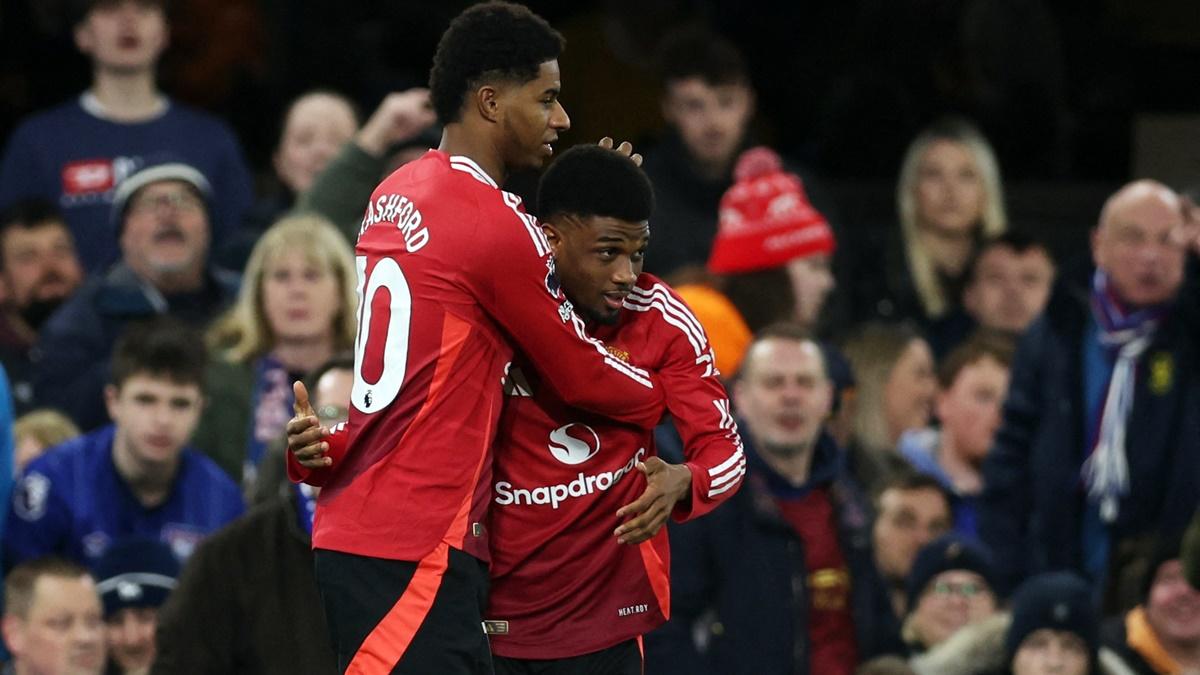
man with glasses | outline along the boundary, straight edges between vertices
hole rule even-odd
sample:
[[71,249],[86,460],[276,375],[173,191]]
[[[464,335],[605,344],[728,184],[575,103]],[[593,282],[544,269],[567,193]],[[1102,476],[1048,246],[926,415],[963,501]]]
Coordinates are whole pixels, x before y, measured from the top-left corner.
[[989,552],[975,541],[956,534],[948,534],[926,545],[918,553],[908,580],[908,613],[903,625],[903,638],[911,653],[920,654],[938,647],[963,628],[992,616],[997,610],[997,599],[993,591],[995,572]]
[[844,467],[841,450],[824,428],[832,409],[833,389],[821,347],[799,327],[782,323],[762,330],[749,347],[732,389],[748,467],[742,489],[708,517],[671,527],[672,617],[666,626],[646,637],[646,673],[756,673],[803,672],[850,675],[862,659],[899,648],[886,588],[876,572],[870,544],[869,504]]
[[230,302],[236,290],[236,279],[206,265],[211,233],[209,215],[211,187],[204,175],[194,167],[175,160],[147,166],[124,180],[115,191],[112,215],[122,258],[100,276],[91,279],[45,323],[37,348],[35,388],[44,404],[64,411],[84,430],[93,429],[107,421],[101,394],[108,372],[109,357],[117,335],[132,321],[168,314],[200,329]]

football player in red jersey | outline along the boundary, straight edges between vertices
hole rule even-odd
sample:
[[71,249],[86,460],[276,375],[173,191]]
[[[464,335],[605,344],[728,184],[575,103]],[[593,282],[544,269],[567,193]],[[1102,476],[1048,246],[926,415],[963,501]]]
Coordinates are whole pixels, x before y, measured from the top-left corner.
[[589,335],[559,287],[547,239],[517,197],[498,188],[510,170],[540,166],[552,153],[551,144],[570,123],[558,99],[560,35],[523,6],[493,2],[472,7],[455,19],[440,41],[430,78],[431,100],[444,129],[441,147],[403,166],[379,184],[367,205],[356,247],[360,302],[355,374],[349,419],[343,431],[320,442],[332,471],[303,466],[304,453],[289,455],[289,476],[322,486],[313,527],[316,573],[341,671],[349,673],[491,673],[490,652],[481,624],[486,599],[488,547],[486,518],[492,491],[492,450],[504,396],[499,384],[518,349],[564,402],[645,430],[654,426],[664,411],[664,397],[656,377],[634,363],[614,356]]
[[745,468],[741,444],[703,332],[685,305],[661,281],[641,272],[653,200],[649,180],[628,156],[595,146],[579,146],[563,154],[544,175],[539,190],[539,210],[564,292],[588,326],[617,358],[634,359],[656,372],[688,452],[685,463],[674,465],[656,457],[651,431],[608,420],[568,405],[519,355],[503,381],[507,398],[497,441],[491,520],[492,585],[486,625],[491,633],[496,672],[505,675],[532,672],[562,675],[591,672],[634,675],[642,670],[639,636],[664,622],[669,613],[669,555],[663,523],[670,515],[682,521],[703,514],[736,491]]

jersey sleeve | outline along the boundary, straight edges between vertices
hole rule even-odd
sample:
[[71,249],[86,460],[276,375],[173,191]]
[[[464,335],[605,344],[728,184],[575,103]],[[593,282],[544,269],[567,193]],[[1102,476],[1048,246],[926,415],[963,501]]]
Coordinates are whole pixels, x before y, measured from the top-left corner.
[[665,395],[667,407],[682,441],[686,467],[693,473],[691,498],[678,503],[672,515],[676,521],[685,521],[706,514],[738,490],[744,476],[746,462],[741,441],[726,390],[719,379],[719,371],[715,368],[714,354],[703,329],[684,302],[664,285],[658,282],[650,290],[639,288],[628,302],[652,308],[664,319],[660,324],[667,351],[663,366],[658,372]]
[[5,528],[4,545],[4,567],[9,569],[22,562],[52,554],[69,556],[67,540],[70,529],[71,516],[69,507],[58,493],[50,477],[38,470],[29,470],[17,480],[10,501]]
[[322,487],[329,481],[340,464],[348,449],[348,429],[347,424],[343,422],[331,429],[331,434],[325,440],[329,446],[326,456],[333,460],[329,467],[317,469],[310,469],[303,466],[296,460],[292,452],[285,450],[288,479],[294,483],[303,483],[316,487]]
[[[664,408],[663,393],[650,372],[612,356],[601,342],[589,336],[582,321],[561,289],[548,243],[536,219],[522,212],[516,197],[503,193],[511,211],[491,227],[496,232],[483,232],[487,227],[479,228],[484,244],[476,247],[478,258],[473,266],[476,276],[472,281],[482,308],[509,334],[543,379],[567,405],[649,429],[654,427],[662,416]],[[511,228],[520,228],[515,236]]]

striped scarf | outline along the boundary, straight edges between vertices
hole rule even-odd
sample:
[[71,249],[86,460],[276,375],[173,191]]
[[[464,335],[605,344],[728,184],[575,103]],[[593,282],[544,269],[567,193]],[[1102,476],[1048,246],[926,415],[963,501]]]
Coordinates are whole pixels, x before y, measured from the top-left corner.
[[1108,524],[1114,522],[1119,514],[1119,501],[1129,490],[1129,471],[1126,450],[1126,426],[1133,403],[1137,360],[1149,346],[1170,305],[1165,304],[1152,306],[1132,311],[1125,307],[1110,288],[1107,275],[1099,269],[1094,273],[1091,296],[1091,310],[1100,330],[1100,341],[1106,347],[1116,352],[1116,359],[1102,410],[1096,444],[1083,466],[1082,475],[1090,499],[1099,505],[1101,519]]

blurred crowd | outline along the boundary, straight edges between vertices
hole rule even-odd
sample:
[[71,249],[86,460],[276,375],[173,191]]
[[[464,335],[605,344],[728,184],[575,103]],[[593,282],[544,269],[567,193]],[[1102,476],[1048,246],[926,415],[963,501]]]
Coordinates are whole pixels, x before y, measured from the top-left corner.
[[[1062,236],[1013,222],[1006,208],[1004,164],[976,119],[941,117],[910,139],[894,176],[894,211],[886,227],[848,229],[840,217],[855,201],[832,192],[810,166],[764,145],[754,129],[758,101],[751,69],[739,47],[711,30],[692,26],[665,33],[655,44],[656,94],[665,130],[640,150],[656,196],[645,270],[671,283],[702,323],[731,394],[750,465],[741,491],[710,516],[672,528],[672,617],[646,640],[647,673],[1200,673],[1200,524],[1187,531],[1200,502],[1200,218],[1195,187],[1134,179],[1077,218],[1076,239],[1061,247]],[[295,380],[305,380],[323,425],[345,421],[353,377],[357,295],[353,247],[366,203],[380,178],[439,144],[440,131],[421,87],[388,93],[368,116],[333,88],[306,91],[257,127],[277,127],[268,170],[253,172],[229,120],[181,103],[159,88],[157,73],[171,33],[163,0],[96,0],[54,5],[70,16],[74,46],[90,62],[92,79],[77,97],[24,118],[4,142],[0,171],[0,481],[4,590],[3,637],[14,673],[322,673],[334,668],[312,571],[310,540],[315,489],[287,482],[282,461]],[[682,458],[679,438],[668,421],[655,434],[660,455]],[[576,120],[579,127],[603,130],[604,118]]]

